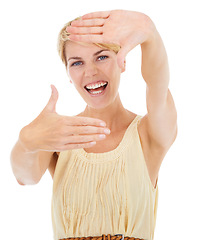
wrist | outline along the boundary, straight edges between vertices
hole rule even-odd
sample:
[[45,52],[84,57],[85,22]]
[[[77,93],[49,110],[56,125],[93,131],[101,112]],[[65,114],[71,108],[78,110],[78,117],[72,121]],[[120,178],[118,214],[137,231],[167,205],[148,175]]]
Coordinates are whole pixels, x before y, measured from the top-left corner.
[[147,45],[152,43],[153,41],[154,43],[159,34],[154,23],[150,17],[144,14],[144,17],[142,19],[142,24],[143,28],[142,28],[144,33],[146,37],[145,36],[145,40],[146,41],[142,42],[141,46]]
[[19,134],[19,138],[18,140],[22,148],[23,148],[25,153],[34,153],[38,152],[38,150],[34,144],[35,141],[32,139],[34,139],[33,134],[31,130],[29,125],[28,125],[21,129],[21,130]]

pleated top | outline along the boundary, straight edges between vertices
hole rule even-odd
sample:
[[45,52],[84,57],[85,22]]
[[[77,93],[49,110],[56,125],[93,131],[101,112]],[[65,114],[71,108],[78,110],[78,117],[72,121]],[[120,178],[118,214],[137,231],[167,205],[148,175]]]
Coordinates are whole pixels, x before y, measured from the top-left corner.
[[158,197],[158,185],[155,189],[151,182],[144,157],[137,128],[141,116],[137,115],[128,127],[118,147],[111,151],[102,153],[88,153],[83,149],[68,150],[60,153],[55,171],[53,183],[52,208],[52,222],[55,240],[72,237],[78,237],[99,236],[103,234],[108,235],[123,234],[130,237],[141,238],[148,240],[152,240],[154,236]]

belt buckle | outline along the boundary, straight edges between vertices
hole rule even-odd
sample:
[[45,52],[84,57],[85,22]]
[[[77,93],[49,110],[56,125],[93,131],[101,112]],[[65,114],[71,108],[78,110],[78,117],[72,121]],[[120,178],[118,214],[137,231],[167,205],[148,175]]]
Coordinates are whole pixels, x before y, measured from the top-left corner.
[[122,239],[120,240],[124,240],[124,234],[117,234],[114,236],[122,236]]

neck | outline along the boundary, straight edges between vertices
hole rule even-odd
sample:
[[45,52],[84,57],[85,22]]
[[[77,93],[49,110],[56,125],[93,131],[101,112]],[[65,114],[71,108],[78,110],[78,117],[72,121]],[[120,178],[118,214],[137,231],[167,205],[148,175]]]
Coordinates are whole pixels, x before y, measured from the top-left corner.
[[118,130],[119,126],[120,128],[122,124],[120,123],[124,123],[124,120],[129,117],[129,112],[124,108],[121,102],[119,95],[118,95],[114,102],[108,106],[104,108],[100,109],[91,108],[91,107],[87,105],[82,115],[88,117],[97,118],[102,120],[106,122],[107,126],[107,127],[111,129],[111,131],[114,131],[114,129]]

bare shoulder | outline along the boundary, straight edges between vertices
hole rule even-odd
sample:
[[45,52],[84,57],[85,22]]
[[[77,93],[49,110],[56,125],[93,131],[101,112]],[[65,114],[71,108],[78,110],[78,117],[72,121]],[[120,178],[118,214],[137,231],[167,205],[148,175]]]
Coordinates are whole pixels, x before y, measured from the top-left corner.
[[143,116],[145,117],[142,117],[138,126],[138,131],[142,148],[145,160],[150,177],[152,183],[154,187],[155,187],[158,176],[159,170],[162,162],[168,150],[169,149],[165,149],[155,144],[149,136],[148,126],[147,119],[147,115]]

